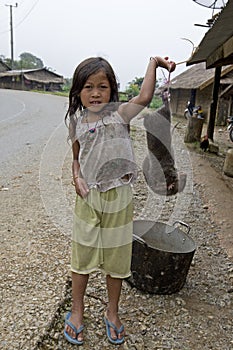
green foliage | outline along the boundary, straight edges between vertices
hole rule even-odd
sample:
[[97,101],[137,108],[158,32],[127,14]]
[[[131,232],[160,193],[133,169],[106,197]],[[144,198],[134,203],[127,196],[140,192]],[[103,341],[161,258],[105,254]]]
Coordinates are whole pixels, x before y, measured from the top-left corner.
[[143,78],[138,78],[136,77],[133,81],[128,83],[128,86],[125,91],[129,98],[129,99],[133,97],[138,95],[143,81]]
[[[43,61],[39,58],[30,53],[25,52],[19,55],[20,60],[14,60],[13,65],[13,69],[37,69],[45,67]],[[10,68],[11,66],[11,59],[9,58],[5,58],[5,56],[1,55],[1,57],[2,61],[8,65]]]
[[[1,59],[6,65],[7,63],[7,66],[11,68],[11,59],[9,58],[5,58],[5,56],[1,55]],[[13,68],[14,70],[17,65],[17,63],[15,60],[13,63]]]
[[128,99],[132,99],[131,98],[138,95],[140,90],[138,86],[139,85],[134,84],[130,84],[128,88],[125,91],[128,96]]
[[38,90],[35,89],[31,90],[31,91],[43,94],[46,94],[60,96],[67,97],[69,96],[68,92],[60,91],[50,91]]
[[119,101],[122,102],[127,102],[128,100],[128,95],[125,93],[119,92]]
[[162,106],[162,99],[160,97],[156,96],[155,95],[152,99],[152,100],[149,107],[153,109],[157,109]]
[[70,90],[72,82],[72,78],[64,78],[64,83],[62,87],[62,91],[68,93]]
[[30,53],[26,52],[20,54],[20,61],[19,61],[22,67],[22,68],[26,69],[30,69],[43,68],[44,65],[42,60],[39,58]]
[[[128,96],[128,99],[138,95],[143,82],[143,78],[138,78],[136,77],[133,81],[128,83],[128,87],[126,88],[125,92]],[[162,100],[160,97],[156,96],[154,96],[151,102],[149,107],[153,109],[155,109],[159,108],[162,104]],[[156,81],[155,88],[159,87],[159,86],[161,83],[161,79],[158,81]],[[122,101],[124,101],[123,99]]]
[[136,77],[131,83],[131,84],[136,85],[140,88],[139,89],[141,88],[143,81],[144,78],[140,77],[142,78],[138,78]]

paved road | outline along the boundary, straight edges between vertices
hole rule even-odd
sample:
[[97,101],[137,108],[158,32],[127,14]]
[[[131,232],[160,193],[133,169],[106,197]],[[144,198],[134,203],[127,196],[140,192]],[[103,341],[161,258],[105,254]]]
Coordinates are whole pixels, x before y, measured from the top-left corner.
[[[67,98],[28,92],[7,90],[0,90],[0,211],[1,215],[0,238],[0,261],[1,269],[0,286],[0,299],[2,310],[0,324],[1,334],[0,349],[32,349],[36,342],[39,335],[43,333],[61,299],[68,271],[69,253],[69,239],[70,231],[65,233],[56,226],[57,222],[62,222],[61,215],[58,221],[56,209],[54,218],[52,211],[60,200],[59,196],[54,196],[58,185],[59,194],[64,198],[64,192],[60,191],[61,183],[62,164],[70,148],[66,140],[67,130],[64,124],[64,117],[67,105]],[[64,209],[65,204],[60,206],[60,212]],[[63,220],[67,223],[67,215]]]
[[0,90],[0,157],[1,163],[9,160],[17,153],[24,152],[27,145],[35,145],[42,144],[47,141],[49,137],[55,128],[62,123],[65,115],[66,99],[60,97],[29,92],[8,90]]

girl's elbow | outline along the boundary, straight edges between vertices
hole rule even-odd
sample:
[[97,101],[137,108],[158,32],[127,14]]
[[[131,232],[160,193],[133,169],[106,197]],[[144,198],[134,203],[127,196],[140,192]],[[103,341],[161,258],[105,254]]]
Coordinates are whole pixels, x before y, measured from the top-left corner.
[[143,96],[142,95],[141,102],[140,104],[144,106],[147,106],[151,101],[153,97],[153,95],[149,94],[147,94]]

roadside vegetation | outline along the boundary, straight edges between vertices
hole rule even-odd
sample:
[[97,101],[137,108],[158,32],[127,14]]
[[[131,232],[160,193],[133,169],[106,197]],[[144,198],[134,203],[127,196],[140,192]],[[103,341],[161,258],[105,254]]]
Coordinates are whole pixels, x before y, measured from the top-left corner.
[[[37,57],[32,54],[27,52],[24,52],[19,55],[19,59],[13,61],[12,67],[17,70],[24,69],[39,69],[44,67],[43,60]],[[127,84],[125,91],[119,91],[119,98],[120,102],[126,102],[132,98],[132,97],[137,96],[140,90],[143,80],[142,76],[141,78],[135,77],[132,81]],[[65,77],[62,91],[58,92],[49,92],[45,91],[33,90],[35,92],[51,94],[68,97],[72,82],[72,78]],[[159,108],[162,104],[162,100],[159,96],[155,95],[152,100],[149,106],[150,108],[155,109]],[[11,59],[7,58],[3,55],[0,55],[0,59],[10,67],[11,67]],[[158,88],[161,83],[160,81],[156,81],[156,85],[155,88]],[[48,70],[55,71],[51,67],[47,67]]]

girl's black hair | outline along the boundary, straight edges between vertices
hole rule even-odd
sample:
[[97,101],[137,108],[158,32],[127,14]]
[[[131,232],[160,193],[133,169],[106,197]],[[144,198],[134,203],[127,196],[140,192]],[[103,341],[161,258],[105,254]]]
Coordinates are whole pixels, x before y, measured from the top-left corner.
[[118,86],[115,74],[111,66],[108,61],[101,57],[93,57],[86,59],[79,64],[76,69],[73,76],[71,89],[69,95],[69,105],[68,110],[65,117],[66,122],[67,118],[75,114],[77,110],[83,111],[83,108],[80,97],[80,93],[89,76],[96,73],[101,70],[105,73],[110,84],[111,89],[110,102],[119,102],[118,93]]

